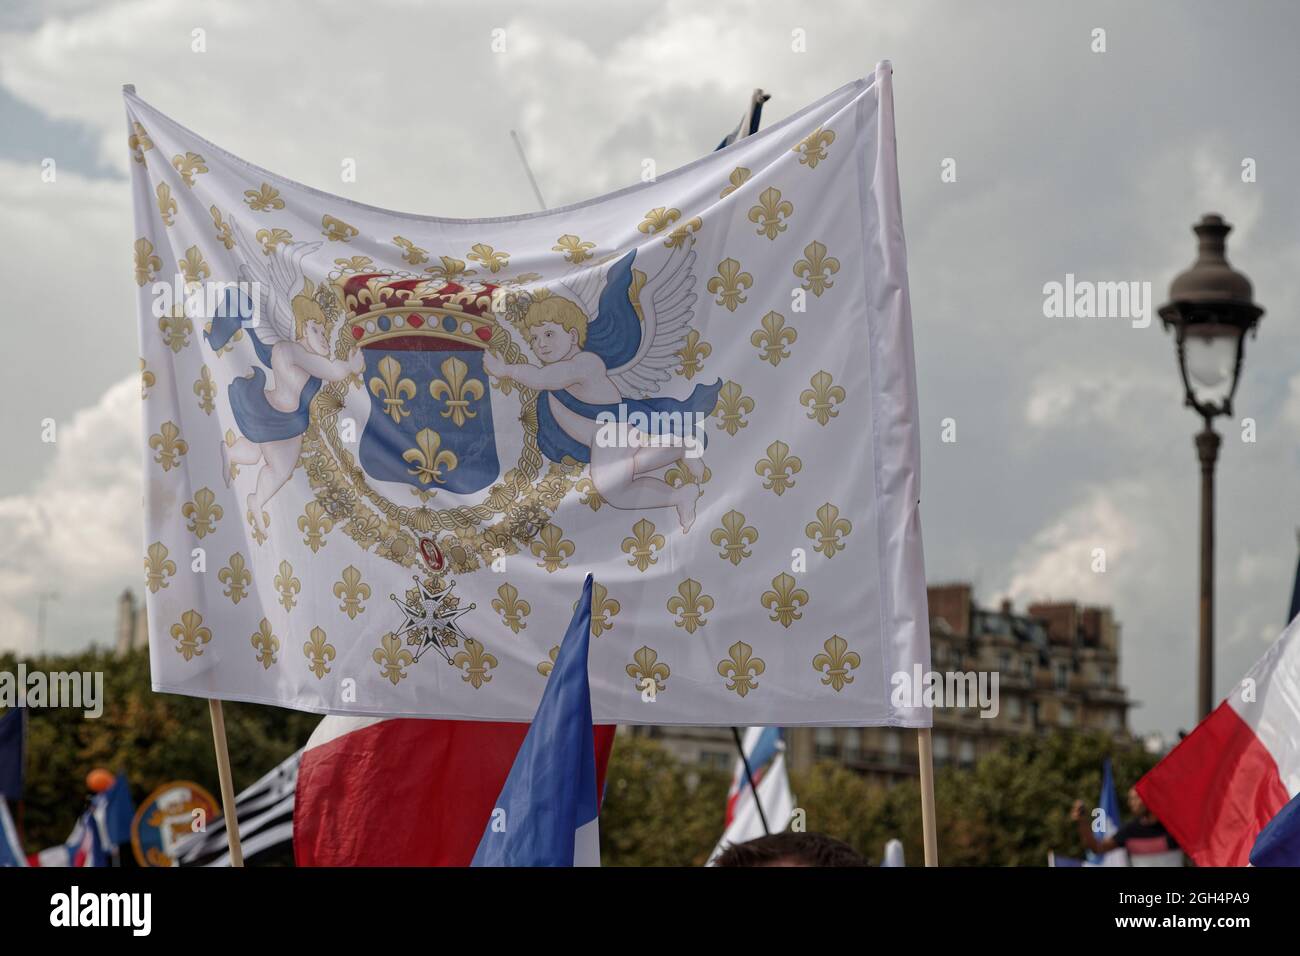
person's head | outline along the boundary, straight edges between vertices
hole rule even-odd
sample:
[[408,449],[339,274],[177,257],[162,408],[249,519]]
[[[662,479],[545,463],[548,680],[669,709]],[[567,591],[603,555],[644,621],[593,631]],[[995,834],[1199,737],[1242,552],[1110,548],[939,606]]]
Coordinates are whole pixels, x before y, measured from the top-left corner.
[[719,867],[864,867],[869,865],[865,859],[846,843],[822,834],[792,832],[788,831],[761,837],[728,847],[714,863]]
[[549,295],[534,300],[523,317],[521,325],[531,344],[533,351],[543,363],[552,363],[566,358],[584,346],[587,332],[588,318],[576,304],[562,297]]
[[313,297],[313,287],[309,280],[304,280],[304,290],[290,301],[295,321],[295,337],[312,351],[321,355],[328,355],[329,349],[328,341],[331,323]]
[[1134,786],[1128,790],[1126,797],[1126,801],[1131,814],[1136,817],[1142,818],[1149,815],[1149,811]]

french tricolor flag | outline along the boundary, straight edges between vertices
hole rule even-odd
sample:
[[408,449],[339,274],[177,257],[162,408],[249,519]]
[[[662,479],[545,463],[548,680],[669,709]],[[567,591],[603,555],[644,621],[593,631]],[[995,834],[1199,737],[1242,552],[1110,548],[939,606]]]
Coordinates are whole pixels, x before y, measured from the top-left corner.
[[1198,866],[1246,866],[1257,836],[1300,789],[1300,620],[1297,616],[1226,700],[1135,785],[1141,797]]

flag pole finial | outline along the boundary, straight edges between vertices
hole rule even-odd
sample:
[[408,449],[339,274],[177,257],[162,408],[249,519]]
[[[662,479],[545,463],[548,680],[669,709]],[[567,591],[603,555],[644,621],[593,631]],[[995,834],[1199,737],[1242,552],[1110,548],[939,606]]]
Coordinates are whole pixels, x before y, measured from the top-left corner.
[[135,95],[136,91],[135,84],[128,83],[124,84],[122,88],[124,93]]

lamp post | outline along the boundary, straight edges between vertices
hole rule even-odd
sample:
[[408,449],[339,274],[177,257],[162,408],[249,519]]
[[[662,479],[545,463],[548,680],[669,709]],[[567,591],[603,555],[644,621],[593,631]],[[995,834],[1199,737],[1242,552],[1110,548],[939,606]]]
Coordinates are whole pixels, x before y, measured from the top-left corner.
[[1249,278],[1232,268],[1226,258],[1226,238],[1232,227],[1216,214],[1206,214],[1193,228],[1199,242],[1196,261],[1170,283],[1169,302],[1158,309],[1164,328],[1173,330],[1179,366],[1185,391],[1185,402],[1203,417],[1204,427],[1195,439],[1201,472],[1198,709],[1198,719],[1205,719],[1213,707],[1214,521],[1214,471],[1222,438],[1211,426],[1215,416],[1230,416],[1243,359],[1246,332],[1255,333],[1264,310],[1254,303]]

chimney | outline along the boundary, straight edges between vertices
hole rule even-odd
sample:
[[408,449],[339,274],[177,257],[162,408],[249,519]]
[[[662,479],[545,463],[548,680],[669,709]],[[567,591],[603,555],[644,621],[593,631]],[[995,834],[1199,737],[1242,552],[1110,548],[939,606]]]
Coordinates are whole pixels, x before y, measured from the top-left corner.
[[930,617],[932,622],[940,618],[947,624],[955,636],[969,637],[972,608],[972,588],[970,584],[952,584],[929,586],[927,590]]
[[116,642],[116,649],[118,654],[125,654],[132,645],[136,624],[136,606],[134,596],[130,589],[126,589],[119,597]]

